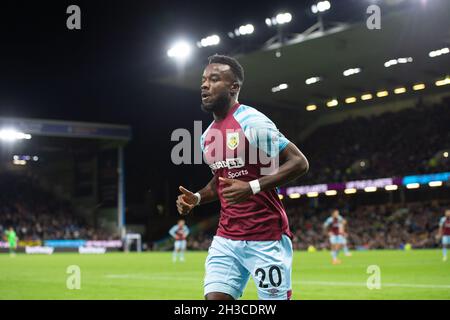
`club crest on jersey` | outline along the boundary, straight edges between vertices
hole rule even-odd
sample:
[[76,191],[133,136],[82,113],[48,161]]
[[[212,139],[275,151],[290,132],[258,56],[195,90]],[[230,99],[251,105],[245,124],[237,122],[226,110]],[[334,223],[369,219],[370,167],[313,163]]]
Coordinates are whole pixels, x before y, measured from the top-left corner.
[[239,132],[230,132],[232,133],[227,133],[227,145],[229,149],[233,150],[237,148],[239,144]]

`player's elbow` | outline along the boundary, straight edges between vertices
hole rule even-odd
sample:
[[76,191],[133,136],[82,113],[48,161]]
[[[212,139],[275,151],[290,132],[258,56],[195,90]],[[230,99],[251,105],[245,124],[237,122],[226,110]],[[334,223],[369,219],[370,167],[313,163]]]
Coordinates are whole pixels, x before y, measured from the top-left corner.
[[307,173],[309,169],[309,163],[307,159],[304,155],[299,155],[296,160],[295,170],[298,177],[303,175]]

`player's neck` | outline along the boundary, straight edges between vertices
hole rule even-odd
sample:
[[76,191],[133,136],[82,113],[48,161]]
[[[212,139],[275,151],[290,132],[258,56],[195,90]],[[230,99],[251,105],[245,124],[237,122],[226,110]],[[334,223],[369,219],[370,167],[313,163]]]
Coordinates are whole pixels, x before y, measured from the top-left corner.
[[215,121],[221,121],[226,118],[230,110],[237,102],[237,100],[235,99],[231,99],[229,104],[224,107],[223,109],[219,110],[213,112],[213,116]]

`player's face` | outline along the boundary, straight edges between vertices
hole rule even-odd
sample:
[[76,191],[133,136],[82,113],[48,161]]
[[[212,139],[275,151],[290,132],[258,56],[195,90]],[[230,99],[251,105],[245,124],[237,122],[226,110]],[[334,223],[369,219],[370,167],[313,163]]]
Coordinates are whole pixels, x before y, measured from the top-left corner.
[[337,218],[339,215],[339,211],[336,210],[332,212],[332,216],[335,218]]
[[450,217],[450,210],[446,210],[445,213],[446,217]]
[[185,222],[184,220],[180,220],[178,223],[178,224],[180,227],[184,226]]
[[201,91],[202,109],[207,112],[212,112],[223,109],[231,102],[231,93],[234,81],[233,73],[228,65],[212,63],[205,68],[202,78]]

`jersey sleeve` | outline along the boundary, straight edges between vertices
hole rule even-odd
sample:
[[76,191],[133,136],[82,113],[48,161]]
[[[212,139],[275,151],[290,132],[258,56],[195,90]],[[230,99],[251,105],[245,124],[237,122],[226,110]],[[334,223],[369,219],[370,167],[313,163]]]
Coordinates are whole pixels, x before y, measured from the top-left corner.
[[169,230],[169,234],[173,237],[175,238],[176,235],[177,225],[175,225]]
[[205,152],[205,141],[207,134],[209,130],[213,124],[214,123],[213,121],[203,133],[200,138],[200,145],[202,152]]
[[332,220],[330,217],[328,218],[327,219],[324,223],[323,225],[324,227],[328,227],[332,222]]
[[439,227],[443,227],[445,223],[446,217],[442,217],[439,222]]
[[266,116],[262,113],[253,108],[243,105],[242,105],[235,111],[234,116],[236,120],[240,125],[249,143],[258,149],[262,150],[270,157],[276,157],[288,145],[289,141],[277,128],[273,122]]

